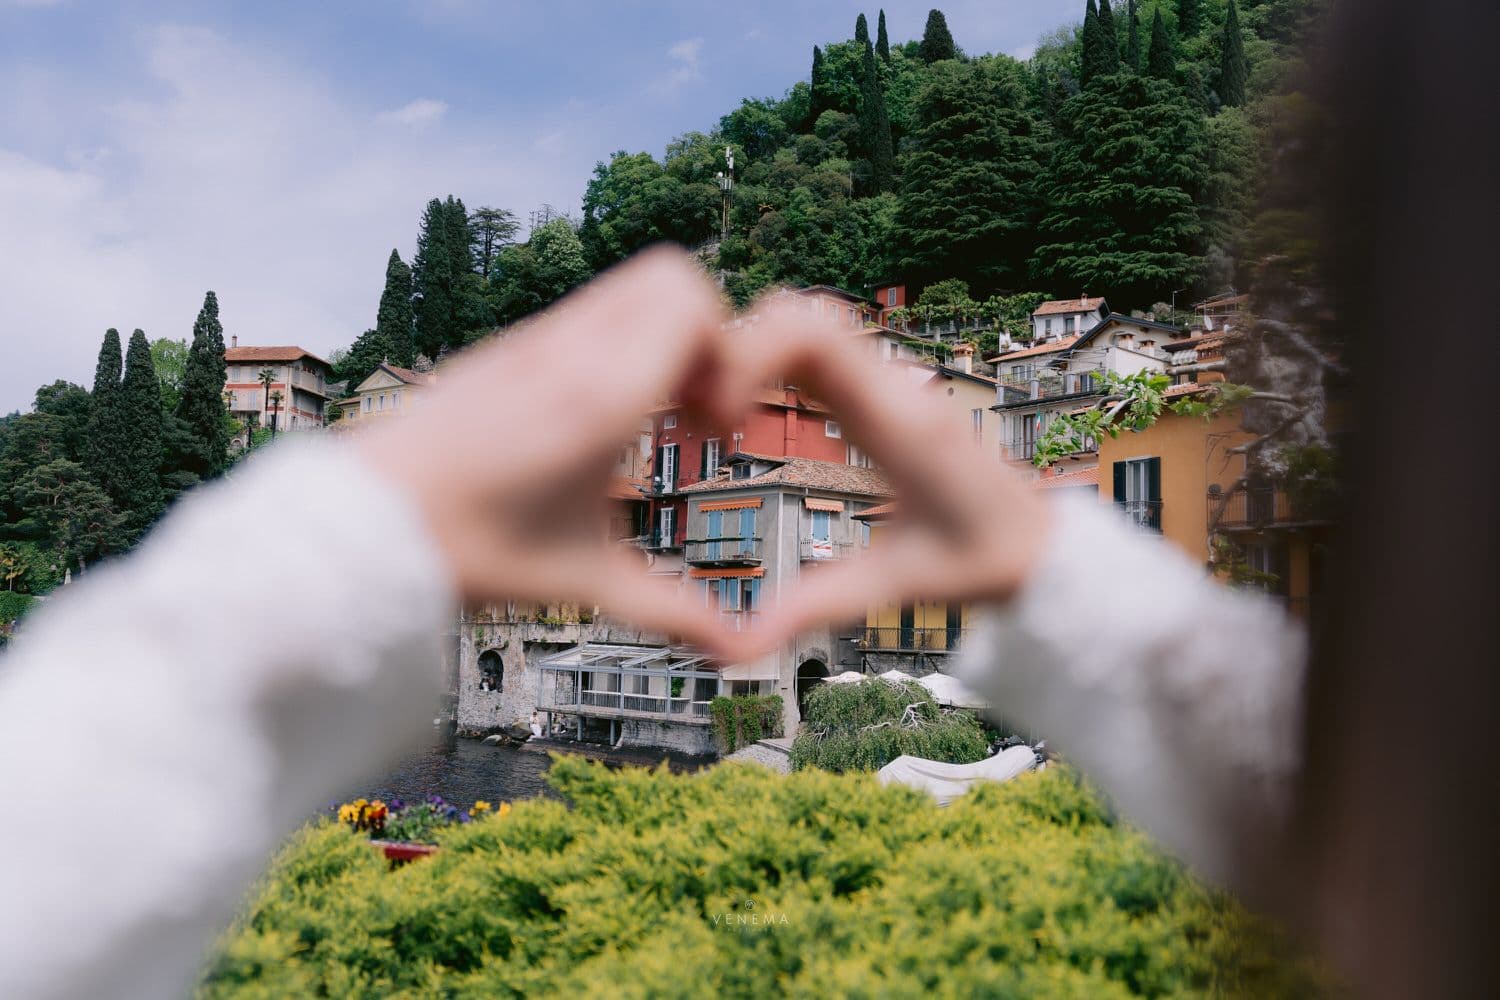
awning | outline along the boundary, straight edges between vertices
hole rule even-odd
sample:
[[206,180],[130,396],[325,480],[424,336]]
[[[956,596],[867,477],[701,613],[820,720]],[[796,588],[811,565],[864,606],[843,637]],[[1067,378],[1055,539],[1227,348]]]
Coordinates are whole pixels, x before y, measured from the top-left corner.
[[737,509],[760,508],[763,504],[763,498],[744,498],[740,499],[705,502],[698,504],[698,510],[702,511],[731,510]]
[[690,577],[696,579],[734,578],[763,577],[765,573],[765,567],[743,568],[706,568],[694,567],[689,570]]
[[723,680],[735,681],[774,680],[780,678],[775,654],[751,663],[729,665],[722,668],[719,674]]
[[841,501],[809,497],[804,498],[804,506],[810,510],[832,512],[838,513],[844,511],[844,503]]

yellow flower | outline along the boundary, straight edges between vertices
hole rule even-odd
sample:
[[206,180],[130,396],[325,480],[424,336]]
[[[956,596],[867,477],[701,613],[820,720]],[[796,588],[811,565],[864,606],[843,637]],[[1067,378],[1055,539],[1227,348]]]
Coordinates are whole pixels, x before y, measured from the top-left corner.
[[485,813],[492,811],[492,807],[490,803],[484,800],[477,800],[469,811],[470,817],[476,817]]
[[496,816],[503,817],[510,813],[512,807],[510,802],[502,802],[496,813]]

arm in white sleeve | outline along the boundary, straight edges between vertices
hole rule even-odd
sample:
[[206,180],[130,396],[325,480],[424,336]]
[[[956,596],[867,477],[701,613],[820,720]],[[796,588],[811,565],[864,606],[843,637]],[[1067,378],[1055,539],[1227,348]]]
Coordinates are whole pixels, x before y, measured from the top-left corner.
[[966,682],[986,696],[997,715],[1040,735],[1099,783],[1125,814],[1205,875],[1227,881],[1247,858],[1283,832],[1301,743],[1301,686],[1306,643],[1302,631],[1269,599],[1219,584],[1163,539],[1138,530],[1098,502],[1057,502],[1048,550],[1015,600],[991,614],[976,632],[959,668]]
[[338,794],[375,773],[428,730],[441,678],[440,637],[455,601],[450,577],[411,502],[343,446],[288,442],[185,500],[133,554],[60,591],[21,631],[0,666],[0,848],[0,997],[167,997],[186,994],[215,935],[222,929],[281,838]]

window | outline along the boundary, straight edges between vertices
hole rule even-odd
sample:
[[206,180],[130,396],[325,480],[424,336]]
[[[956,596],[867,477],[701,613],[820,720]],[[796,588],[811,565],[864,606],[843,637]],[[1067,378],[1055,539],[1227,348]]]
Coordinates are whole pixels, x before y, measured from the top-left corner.
[[848,313],[848,319],[851,325],[857,324],[858,320],[858,315],[855,308],[849,307],[847,311]]
[[1049,337],[1050,337],[1053,331],[1053,321],[1050,317],[1044,320],[1044,334]]
[[1075,333],[1076,317],[1069,316],[1064,319],[1064,336],[1070,336]]
[[659,512],[658,535],[657,541],[658,547],[671,547],[675,539],[676,510],[672,507],[663,507]]
[[392,393],[392,405],[393,409],[399,409],[401,400],[401,394],[399,390]]
[[386,394],[383,393],[378,396],[378,409],[383,411],[385,409],[386,399]]
[[362,401],[363,410],[367,413],[372,412],[373,402],[372,396],[365,396]]
[[1161,532],[1161,513],[1160,458],[1150,457],[1116,462],[1113,466],[1113,490],[1115,503],[1122,507],[1128,518],[1141,527]]
[[897,360],[899,353],[899,344],[894,341],[889,341],[889,360]]
[[825,423],[825,436],[829,438],[841,438],[841,427],[837,421],[827,420]]
[[751,479],[752,468],[748,462],[742,462],[732,467],[731,478],[736,480]]
[[677,416],[674,414],[668,414],[663,417],[663,430],[675,429],[678,425]]
[[1013,365],[1009,370],[1009,374],[1012,380],[1018,382],[1030,381],[1034,374],[1035,368],[1033,363]]
[[827,543],[831,541],[831,511],[813,510],[811,514],[811,531],[810,536],[814,542],[820,542]]
[[974,441],[978,443],[982,442],[983,436],[983,428],[984,410],[981,408],[971,409],[971,425]]
[[872,525],[867,521],[859,521],[859,542],[862,547],[869,547],[871,539],[871,531]]
[[887,306],[892,307],[896,306],[897,292],[895,287],[887,288]]
[[702,469],[700,473],[700,478],[711,478],[719,467],[722,460],[720,439],[712,438],[703,442],[703,452]]
[[847,451],[847,456],[846,460],[848,465],[860,468],[875,468],[874,460],[855,445],[849,443]]
[[678,463],[678,445],[674,444],[663,445],[659,450],[660,456],[658,467],[659,488],[664,492],[675,492]]

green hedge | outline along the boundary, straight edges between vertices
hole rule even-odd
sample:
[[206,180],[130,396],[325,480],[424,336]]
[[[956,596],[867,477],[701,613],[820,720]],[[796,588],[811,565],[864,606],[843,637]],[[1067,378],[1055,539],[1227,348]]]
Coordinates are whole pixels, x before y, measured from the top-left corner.
[[571,803],[540,799],[518,802],[511,813],[446,830],[438,854],[392,871],[363,839],[330,822],[308,828],[293,839],[213,958],[200,992],[203,997],[371,996],[444,997],[934,996],[947,997],[1311,996],[1316,992],[1303,965],[1276,961],[1275,938],[1225,897],[1203,889],[1133,831],[1112,825],[1096,797],[1059,769],[981,788],[944,809],[909,789],[880,786],[873,776],[808,771],[783,777],[752,765],[722,765],[690,776],[600,766],[566,757],[555,762],[548,779]]
[[[983,727],[971,711],[943,711],[924,687],[914,682],[895,684],[877,678],[848,684],[821,684],[808,694],[803,729],[793,743],[790,760],[794,769],[813,767],[834,771],[877,770],[904,753],[950,763],[971,763],[987,757],[988,743]],[[913,706],[914,728],[901,724],[909,705]]]
[[782,732],[783,702],[779,695],[716,696],[710,703],[710,712],[720,753],[726,754],[764,738],[780,736]]
[[36,599],[32,595],[9,591],[0,591],[0,624],[11,624],[17,621],[27,612]]

